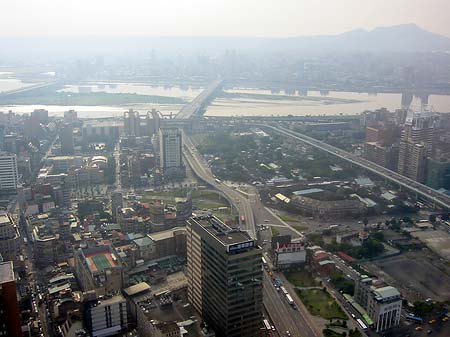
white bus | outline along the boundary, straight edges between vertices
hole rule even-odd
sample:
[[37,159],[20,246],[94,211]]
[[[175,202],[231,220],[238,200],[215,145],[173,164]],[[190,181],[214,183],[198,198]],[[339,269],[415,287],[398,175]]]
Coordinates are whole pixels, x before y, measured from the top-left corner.
[[286,296],[287,300],[290,305],[294,305],[294,302],[292,298],[289,294],[286,294]]
[[265,319],[263,321],[264,327],[265,329],[270,330],[271,330],[271,326],[268,321],[269,320]]
[[368,328],[362,320],[358,318],[357,320],[356,318],[356,320],[358,324],[363,330],[367,330]]
[[288,291],[286,290],[284,286],[281,286],[280,288],[284,295],[289,295]]

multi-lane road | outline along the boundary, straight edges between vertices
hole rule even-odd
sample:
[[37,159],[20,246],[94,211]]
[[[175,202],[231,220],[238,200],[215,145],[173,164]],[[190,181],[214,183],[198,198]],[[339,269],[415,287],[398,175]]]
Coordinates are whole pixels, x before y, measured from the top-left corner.
[[[247,231],[251,236],[256,238],[256,231],[254,217],[252,207],[246,197],[234,189],[221,182],[214,177],[203,157],[199,154],[190,138],[184,133],[183,138],[184,145],[183,152],[186,160],[194,172],[200,179],[214,188],[222,192],[223,194],[239,213],[241,229]],[[244,216],[244,221],[241,221],[241,216]]]
[[[265,271],[264,274],[264,278],[263,299],[264,305],[279,335],[283,337],[287,335],[286,332],[289,331],[291,336],[300,337],[320,337],[321,333],[315,329],[315,324],[310,319],[303,304],[293,292],[293,289],[287,289],[291,295],[296,305],[296,309],[288,303],[285,296],[281,291],[277,291],[271,279]],[[284,287],[288,287],[287,282]]]
[[450,210],[450,197],[431,188],[395,172],[374,163],[333,146],[305,135],[280,126],[275,126],[256,123],[249,124],[274,131],[285,136],[296,139],[304,143],[327,152],[333,155],[365,169],[395,183],[412,192],[445,209]]
[[[273,282],[266,272],[264,272],[264,280],[263,299],[265,307],[276,329],[279,336],[283,337],[287,335],[286,331],[290,332],[291,336],[300,337],[317,337],[321,336],[314,324],[309,317],[307,310],[295,294],[293,294],[293,289],[289,289],[298,309],[296,310],[288,303],[284,295],[275,289]],[[203,181],[223,193],[239,212],[239,214],[245,216],[245,221],[242,225],[242,229],[247,231],[251,235],[256,238],[255,218],[253,213],[254,207],[260,210],[264,209],[256,195],[250,195],[248,199],[244,194],[236,190],[217,180],[213,175],[203,157],[199,154],[190,138],[185,134],[183,134],[184,148],[184,155],[187,162],[190,166],[195,174]]]
[[222,80],[218,79],[209,84],[194,100],[183,107],[179,112],[176,117],[176,119],[187,119],[195,115],[198,115],[214,94],[222,85]]

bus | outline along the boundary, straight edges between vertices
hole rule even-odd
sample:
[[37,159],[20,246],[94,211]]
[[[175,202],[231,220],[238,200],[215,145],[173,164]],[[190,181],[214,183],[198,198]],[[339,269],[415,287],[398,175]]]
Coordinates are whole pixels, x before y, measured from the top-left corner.
[[222,181],[216,178],[215,181],[216,183],[220,184],[221,182]]
[[292,298],[289,294],[286,294],[286,298],[288,302],[290,305],[294,305],[294,302]]
[[288,295],[288,293],[284,286],[280,286],[280,288],[284,295]]
[[267,269],[268,265],[266,260],[265,257],[262,257],[262,263],[264,268]]
[[407,314],[406,316],[405,314],[405,318],[408,320],[418,323],[422,323],[423,321],[423,319],[422,318],[411,314]]
[[271,330],[271,326],[266,318],[265,320],[264,318],[263,322],[264,328],[268,330]]
[[357,319],[356,320],[358,324],[363,330],[367,330],[368,328],[364,322],[360,319],[359,318]]

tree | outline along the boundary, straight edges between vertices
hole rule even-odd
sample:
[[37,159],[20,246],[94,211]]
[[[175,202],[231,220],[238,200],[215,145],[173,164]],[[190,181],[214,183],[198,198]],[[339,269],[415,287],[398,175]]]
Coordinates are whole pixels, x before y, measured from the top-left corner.
[[368,218],[366,217],[364,217],[363,222],[364,226],[366,227],[368,224]]

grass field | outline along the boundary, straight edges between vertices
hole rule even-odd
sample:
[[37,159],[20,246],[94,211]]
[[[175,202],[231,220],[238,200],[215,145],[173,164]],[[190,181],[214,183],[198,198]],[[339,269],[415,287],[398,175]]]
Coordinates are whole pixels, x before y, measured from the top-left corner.
[[298,287],[310,287],[317,286],[321,285],[317,282],[309,271],[302,269],[300,270],[293,271],[289,272],[286,272],[285,275],[289,282]]
[[278,229],[274,227],[271,227],[272,236],[276,236],[280,235],[280,233]]
[[284,221],[289,222],[298,222],[298,219],[295,218],[291,216],[284,214],[280,214],[279,217],[280,218]]
[[300,290],[296,289],[297,294],[312,315],[319,316],[325,319],[342,319],[347,320],[349,319],[332,297],[326,291],[320,290]]

